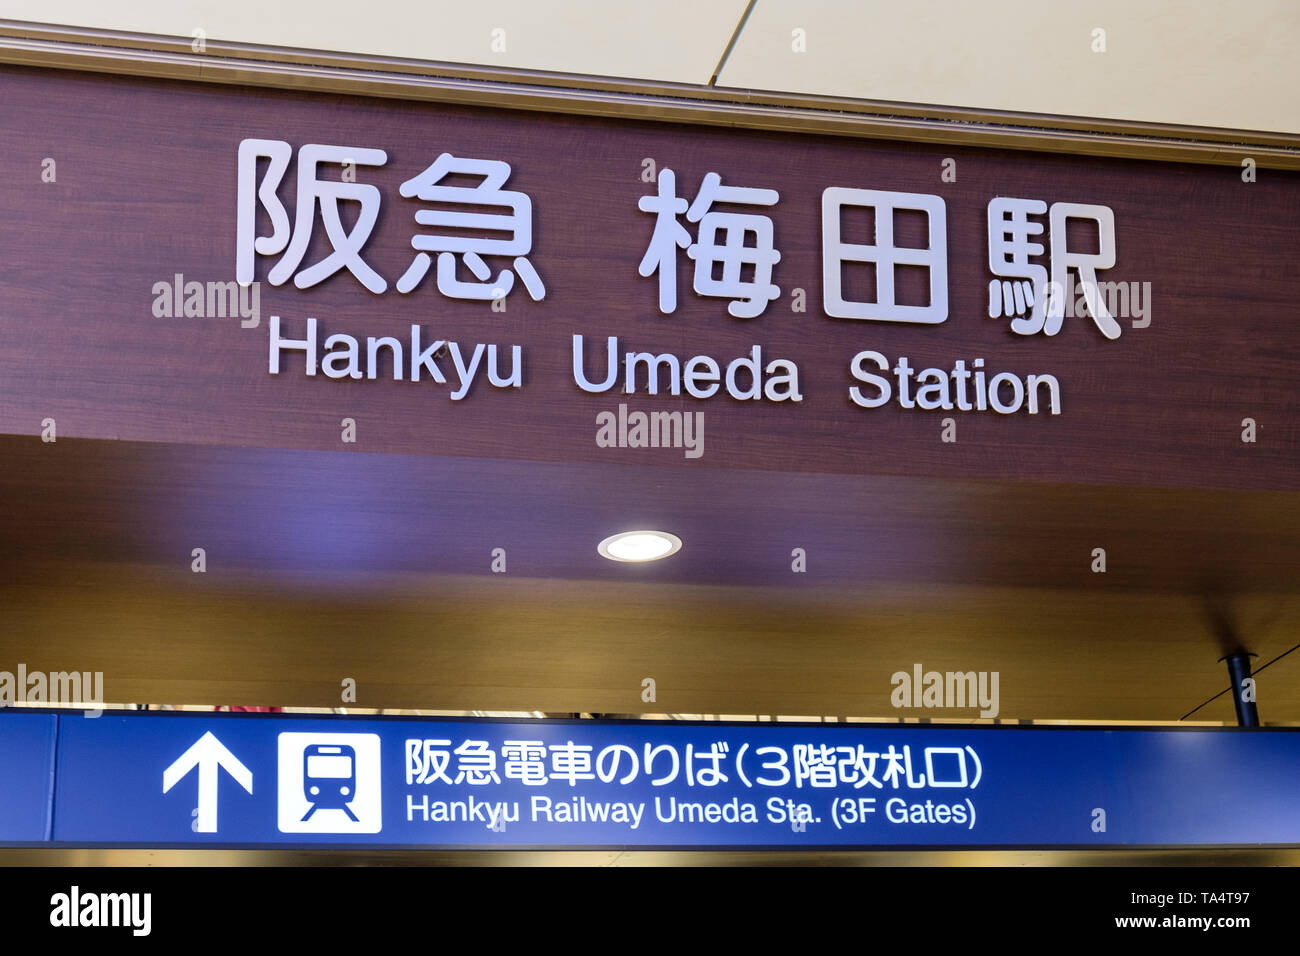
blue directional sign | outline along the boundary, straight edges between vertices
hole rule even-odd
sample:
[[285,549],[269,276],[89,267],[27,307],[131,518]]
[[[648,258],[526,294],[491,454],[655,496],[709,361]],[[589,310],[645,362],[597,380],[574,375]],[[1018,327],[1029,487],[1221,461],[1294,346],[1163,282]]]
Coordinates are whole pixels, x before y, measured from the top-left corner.
[[882,724],[757,724],[638,721],[523,721],[168,713],[42,714],[0,713],[0,769],[17,788],[0,788],[0,842],[143,846],[337,846],[410,848],[1144,846],[1300,844],[1300,732],[1288,730],[1028,728]]

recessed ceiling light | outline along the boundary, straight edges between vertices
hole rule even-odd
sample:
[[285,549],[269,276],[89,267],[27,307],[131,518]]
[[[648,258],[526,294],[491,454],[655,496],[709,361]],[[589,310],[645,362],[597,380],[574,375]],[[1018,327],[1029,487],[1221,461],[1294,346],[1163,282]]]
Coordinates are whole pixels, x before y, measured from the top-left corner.
[[639,530],[620,533],[607,538],[598,545],[598,553],[611,560],[622,562],[644,562],[660,559],[676,553],[682,546],[681,539],[667,532],[644,530]]

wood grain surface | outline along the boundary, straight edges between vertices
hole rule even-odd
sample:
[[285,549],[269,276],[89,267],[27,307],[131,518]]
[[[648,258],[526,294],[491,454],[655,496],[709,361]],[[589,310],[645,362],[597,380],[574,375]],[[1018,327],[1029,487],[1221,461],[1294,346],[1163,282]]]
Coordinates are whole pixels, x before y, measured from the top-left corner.
[[[102,670],[110,700],[337,707],[344,676],[358,681],[360,707],[619,713],[759,713],[885,717],[974,717],[974,711],[897,710],[890,704],[891,674],[920,662],[926,669],[999,671],[1002,718],[1176,720],[1227,687],[1222,655],[1244,646],[1261,665],[1293,648],[1300,625],[1300,501],[1291,493],[813,475],[231,448],[12,436],[0,440],[0,557],[0,668]],[[672,530],[686,542],[674,559],[649,565],[614,564],[597,556],[594,544],[609,533],[643,525]],[[1260,673],[1260,713],[1272,723],[1300,721],[1300,652]],[[1195,714],[1195,720],[1233,720],[1227,695]],[[658,681],[657,701],[640,700],[644,677]],[[1107,572],[1092,572],[1094,547],[1106,548]],[[490,570],[495,547],[505,551],[506,573]],[[791,571],[796,546],[806,552],[807,571]],[[205,549],[206,571],[191,570],[195,547]]]
[[[337,450],[342,418],[358,422],[357,450],[470,457],[818,472],[1289,490],[1300,488],[1296,251],[1300,176],[1271,170],[1244,184],[1237,169],[711,129],[5,68],[0,155],[0,431],[35,435],[49,416],[67,436]],[[259,328],[220,318],[155,318],[151,310],[157,281],[229,281],[235,268],[236,153],[244,137],[383,148],[388,165],[357,171],[384,194],[379,222],[363,255],[390,283],[389,292],[373,296],[345,271],[308,290],[263,284]],[[1105,280],[1152,283],[1151,325],[1107,342],[1085,316],[1069,319],[1060,336],[1021,337],[987,315],[987,202],[1000,195],[1109,205],[1117,223],[1118,261]],[[391,288],[411,260],[416,202],[399,197],[398,186],[444,152],[511,163],[510,187],[532,196],[535,238],[530,256],[548,290],[540,303],[514,290],[503,313],[438,294],[430,277],[410,296]],[[820,195],[832,185],[937,194],[947,203],[950,317],[938,327],[833,319],[822,311]],[[658,314],[655,279],[636,275],[653,223],[636,202],[654,188],[640,179],[644,158],[675,170],[681,195],[693,197],[705,172],[719,172],[725,184],[776,189],[777,299],[757,319],[733,319],[724,300],[694,295],[686,255],[679,256],[677,313]],[[308,379],[297,356],[276,377],[267,373],[268,317],[274,313],[298,336],[311,316],[328,333],[405,337],[416,323],[433,339],[524,345],[525,385],[519,390],[478,386],[461,402],[433,383]],[[863,348],[941,368],[983,356],[990,372],[1051,373],[1062,382],[1061,416],[958,413],[958,442],[940,442],[941,411],[855,408],[848,399],[850,358]],[[572,380],[570,348],[575,332],[595,344],[617,335],[621,349],[734,359],[753,347],[797,363],[805,398],[795,404],[581,392]],[[703,410],[707,426],[705,455],[692,461],[671,450],[599,448],[594,416],[626,400],[631,408]],[[307,263],[327,253],[319,222]],[[1241,422],[1254,418],[1260,440],[1244,445]],[[40,181],[45,158],[57,162],[57,182]],[[946,157],[956,159],[956,183],[939,178]],[[808,312],[792,312],[794,289],[806,291]],[[292,204],[292,169],[280,195]],[[274,258],[257,264],[263,280]]]

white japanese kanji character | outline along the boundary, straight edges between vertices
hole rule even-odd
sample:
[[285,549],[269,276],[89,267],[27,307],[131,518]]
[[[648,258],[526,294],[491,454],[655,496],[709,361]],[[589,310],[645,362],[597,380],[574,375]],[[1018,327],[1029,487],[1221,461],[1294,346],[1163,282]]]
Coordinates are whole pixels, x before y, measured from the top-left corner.
[[452,756],[450,751],[451,741],[434,739],[407,739],[406,744],[406,778],[408,784],[415,783],[425,784],[440,780],[448,784],[452,783],[446,772]]
[[[773,265],[782,258],[774,246],[773,224],[769,216],[713,210],[714,203],[766,206],[776,205],[780,195],[773,189],[722,186],[720,174],[709,172],[703,178],[695,199],[688,208],[685,198],[676,197],[674,172],[666,167],[658,172],[657,195],[640,197],[637,208],[656,215],[654,231],[637,271],[643,278],[659,272],[659,309],[667,315],[676,310],[676,268],[678,247],[683,248],[695,263],[693,289],[700,295],[733,299],[727,311],[736,318],[754,318],[762,313],[768,302],[778,297],[781,289],[771,282]],[[698,223],[698,239],[693,243],[689,233],[676,219],[684,211],[689,222]],[[752,268],[752,275],[745,279],[745,268]],[[751,236],[754,245],[746,244]]]
[[900,774],[904,774],[908,787],[913,789],[925,787],[925,778],[923,774],[918,781],[913,775],[910,751],[910,745],[904,745],[902,754],[898,754],[891,743],[887,752],[880,755],[886,762],[886,766],[881,778],[885,784],[890,784],[894,789],[898,789]]
[[[946,228],[946,206],[941,196],[837,187],[829,187],[822,194],[822,215],[824,308],[828,315],[841,318],[932,324],[944,322],[948,314]],[[897,303],[894,272],[896,266],[919,266],[928,270],[930,302],[926,305],[910,305]],[[871,263],[874,267],[876,292],[874,301],[850,301],[845,298],[842,273],[844,263]],[[894,239],[894,213],[899,210],[921,211],[927,215],[927,244],[920,248],[896,246]],[[841,237],[841,212],[845,207],[874,209],[874,239],[870,244],[847,243]]]
[[[940,788],[966,788],[969,780],[967,769],[965,751],[958,747],[927,747],[924,752],[928,779],[931,787]],[[939,779],[935,772],[933,762],[936,754],[952,755],[957,758],[956,768],[957,772],[954,779]]]
[[551,774],[552,779],[567,779],[571,786],[576,786],[576,781],[596,779],[592,769],[592,745],[578,745],[568,740],[565,744],[550,745],[552,761]]
[[837,752],[847,755],[839,760],[839,773],[840,781],[845,784],[852,783],[855,789],[861,789],[869,784],[879,789],[883,788],[881,782],[875,778],[874,771],[879,754],[866,751],[865,745],[859,744],[855,746],[841,746],[836,748]]
[[[411,244],[418,254],[395,286],[400,293],[410,293],[426,275],[431,262],[430,253],[437,253],[437,287],[442,294],[451,298],[483,300],[502,298],[510,292],[517,272],[533,301],[540,301],[545,295],[544,285],[527,257],[532,245],[532,204],[527,194],[501,189],[511,173],[510,165],[502,161],[460,158],[444,152],[426,169],[400,186],[400,195],[433,203],[504,207],[509,213],[460,212],[441,208],[417,211],[414,218],[419,225],[509,234],[508,238],[471,236],[460,232],[413,236]],[[514,272],[503,268],[494,280],[483,255],[513,255]],[[474,187],[438,185],[448,174],[468,174],[484,178]],[[470,282],[456,277],[456,254],[479,282]]]
[[453,752],[458,756],[456,784],[464,782],[470,785],[483,785],[502,782],[496,770],[496,754],[491,750],[487,741],[477,740],[466,740]]
[[[1022,335],[1059,333],[1071,295],[1067,291],[1071,268],[1076,271],[1087,308],[1097,328],[1109,339],[1118,338],[1122,330],[1108,310],[1095,271],[1114,267],[1116,253],[1113,210],[1101,205],[1057,202],[1048,207],[1044,201],[999,197],[988,204],[989,271],[1003,279],[991,279],[989,286],[989,317],[1011,316],[1011,329]],[[1090,219],[1098,228],[1098,253],[1075,253],[1068,248],[1067,227],[1068,219]],[[1029,257],[1042,255],[1045,247],[1029,238],[1043,233],[1043,226],[1027,218],[1048,212],[1050,227],[1050,283],[1044,267],[1030,262]]]
[[[373,294],[386,291],[387,282],[362,259],[360,253],[377,220],[382,195],[373,184],[318,179],[318,165],[325,163],[383,166],[388,159],[384,150],[310,144],[302,146],[298,153],[296,219],[291,232],[287,212],[275,193],[289,165],[291,147],[284,141],[245,139],[240,144],[238,156],[236,281],[245,286],[254,281],[254,255],[274,255],[287,248],[284,255],[268,274],[268,282],[278,287],[292,276],[298,289],[312,287],[345,267]],[[319,262],[297,272],[309,246],[318,207],[333,251]],[[339,209],[341,199],[361,204],[352,229],[344,230]],[[255,236],[258,205],[265,209],[273,225],[270,236]],[[257,163],[262,157],[271,161],[261,183],[257,185]]]
[[796,744],[793,748],[793,759],[795,783],[797,787],[802,787],[805,780],[814,788],[834,788],[837,784],[837,769],[834,749],[827,744],[807,745]]
[[526,785],[546,785],[549,779],[546,773],[546,746],[543,741],[506,740],[502,742],[501,751],[504,775],[508,779],[516,779]]

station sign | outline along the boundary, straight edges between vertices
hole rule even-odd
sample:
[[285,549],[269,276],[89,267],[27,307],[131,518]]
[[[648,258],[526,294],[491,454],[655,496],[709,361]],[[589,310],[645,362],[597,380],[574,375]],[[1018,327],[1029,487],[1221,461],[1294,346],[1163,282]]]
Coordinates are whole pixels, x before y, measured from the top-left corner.
[[8,782],[0,801],[0,843],[143,846],[466,848],[729,848],[1054,847],[1282,845],[1300,844],[1300,732],[1290,730],[1030,728],[923,725],[554,720],[529,721],[167,713],[103,714],[0,713],[0,768]]
[[306,449],[575,462],[1282,490],[1297,488],[1293,332],[1295,222],[1300,221],[1300,175],[1270,170],[1246,177],[1240,165],[1200,166],[671,124],[4,68],[9,148],[0,158],[0,245],[7,274],[22,277],[0,308],[0,432]]

